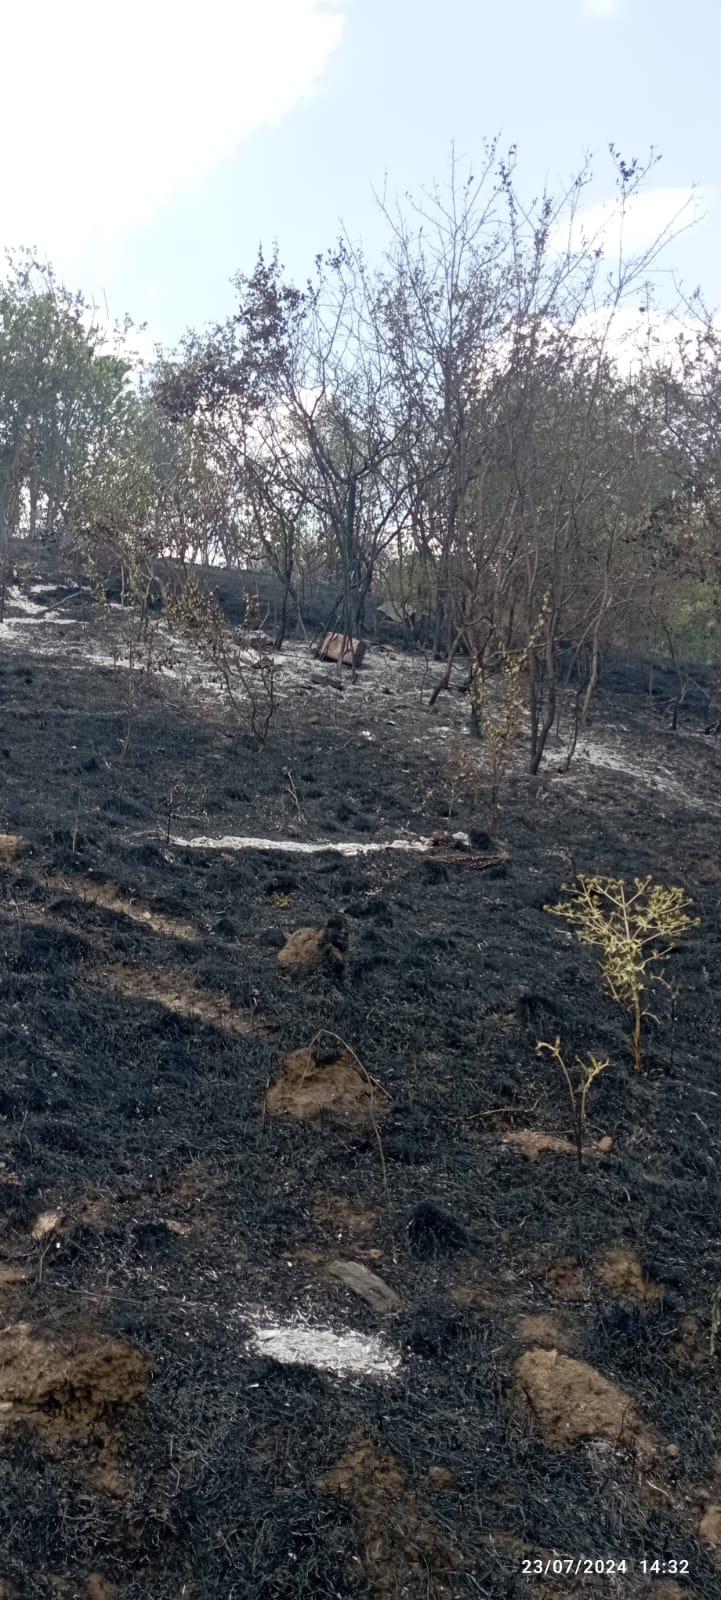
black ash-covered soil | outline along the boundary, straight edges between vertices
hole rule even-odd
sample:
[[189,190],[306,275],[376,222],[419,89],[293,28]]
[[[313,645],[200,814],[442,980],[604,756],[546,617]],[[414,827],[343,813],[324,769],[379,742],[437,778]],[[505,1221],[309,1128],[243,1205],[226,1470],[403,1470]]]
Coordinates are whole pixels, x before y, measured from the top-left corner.
[[[721,1281],[720,1127],[721,889],[719,751],[689,702],[677,735],[629,667],[607,675],[588,750],[563,774],[560,748],[539,780],[511,779],[494,847],[511,858],[493,871],[397,850],[354,857],[186,848],[171,841],[200,835],[370,842],[468,828],[483,850],[484,808],[448,782],[447,749],[466,713],[458,697],[439,702],[439,719],[401,687],[395,660],[374,660],[356,688],[303,687],[297,663],[265,753],[227,723],[217,699],[189,699],[157,676],[139,684],[129,732],[126,674],[17,639],[0,654],[1,890],[0,1261],[0,1593],[29,1600],[96,1595],[134,1600],[559,1595],[664,1593],[640,1558],[688,1562],[680,1593],[712,1598],[721,1584],[721,1352],[713,1355],[714,1295]],[[641,1074],[633,1071],[626,1016],[603,994],[594,960],[545,909],[574,869],[682,884],[702,921],[668,965],[676,997],[661,994]],[[654,1436],[653,1447],[605,1436],[557,1445],[524,1402],[515,1367],[524,1351],[549,1345],[618,1385]],[[312,1044],[319,1061],[336,1057],[342,1040],[377,1087],[372,1118],[301,1121],[267,1114],[265,1096],[286,1054]],[[252,1330],[265,1323],[375,1334],[399,1366],[390,1376],[357,1377],[262,1355]],[[562,1079],[534,1046],[559,1034],[569,1055],[591,1050],[612,1060],[592,1092],[585,1167],[561,1150],[528,1157],[508,1135],[528,1130],[572,1138]],[[290,932],[329,924],[341,958],[289,977],[276,958]],[[537,1556],[627,1559],[621,1577],[523,1576],[522,1561]],[[328,1270],[339,1258],[367,1266],[401,1298],[399,1308],[380,1314]],[[60,1373],[40,1382],[34,1340],[48,1345]]]

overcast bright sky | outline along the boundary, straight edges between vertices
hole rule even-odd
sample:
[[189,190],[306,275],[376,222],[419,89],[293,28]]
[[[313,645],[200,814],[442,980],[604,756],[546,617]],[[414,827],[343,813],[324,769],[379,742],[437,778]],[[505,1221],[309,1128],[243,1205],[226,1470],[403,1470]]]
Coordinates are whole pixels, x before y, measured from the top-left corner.
[[36,0],[36,5],[8,7],[3,18],[4,71],[1,101],[0,244],[31,243],[46,252],[69,281],[142,321],[162,340],[175,340],[185,325],[219,317],[230,307],[229,277],[237,268],[251,268],[259,242],[279,240],[282,258],[299,275],[337,232],[339,218],[374,250],[381,233],[371,185],[405,189],[443,176],[452,140],[459,154],[477,162],[486,135],[516,142],[527,192],[570,176],[587,151],[598,152],[592,223],[601,217],[613,188],[606,148],[612,140],[627,160],[656,146],[664,158],[634,219],[636,244],[673,216],[693,182],[701,186],[707,218],[670,248],[666,265],[679,270],[691,289],[700,282],[713,306],[721,305],[721,120],[717,110],[721,31],[721,0],[433,0],[103,0]]

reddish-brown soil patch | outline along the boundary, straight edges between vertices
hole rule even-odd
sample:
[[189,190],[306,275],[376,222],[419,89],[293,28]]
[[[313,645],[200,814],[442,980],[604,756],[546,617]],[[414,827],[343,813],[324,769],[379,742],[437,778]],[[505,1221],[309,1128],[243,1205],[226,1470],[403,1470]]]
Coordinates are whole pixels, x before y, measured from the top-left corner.
[[545,1313],[519,1315],[514,1324],[514,1336],[525,1343],[568,1352],[572,1350],[574,1341],[572,1335],[555,1316]]
[[340,1498],[352,1507],[357,1530],[359,1555],[371,1593],[381,1600],[399,1595],[439,1597],[452,1595],[452,1575],[460,1566],[459,1558],[433,1524],[421,1511],[399,1464],[392,1454],[368,1441],[364,1441],[345,1453],[317,1483],[319,1488]]
[[160,935],[188,942],[198,942],[203,936],[190,922],[157,911],[140,899],[124,894],[115,883],[86,878],[57,876],[43,879],[44,886],[56,893],[61,892],[89,904],[93,904],[141,925]]
[[647,1278],[636,1252],[627,1247],[617,1246],[609,1249],[600,1257],[594,1269],[594,1274],[599,1283],[614,1297],[642,1303],[651,1303],[663,1297],[663,1288]]
[[28,1324],[21,1323],[0,1332],[0,1400],[3,1424],[22,1419],[59,1430],[82,1434],[110,1407],[131,1405],[145,1392],[149,1379],[148,1364],[139,1352],[121,1341],[98,1334],[84,1334],[62,1342],[52,1342],[36,1335]]
[[709,1337],[696,1316],[689,1314],[682,1319],[678,1333],[672,1342],[671,1349],[675,1360],[682,1366],[696,1368],[704,1365],[710,1360]]
[[266,1093],[266,1111],[272,1116],[288,1116],[304,1120],[313,1120],[324,1114],[347,1123],[365,1123],[382,1114],[388,1105],[388,1097],[383,1090],[363,1076],[350,1053],[343,1049],[334,1060],[319,1066],[308,1048],[293,1051],[282,1060],[277,1078]]
[[103,967],[102,975],[107,985],[126,998],[150,1001],[177,1015],[211,1026],[233,1036],[259,1036],[268,1031],[267,1025],[253,1008],[236,1009],[225,993],[205,990],[172,972],[158,969],[135,968],[123,963],[114,963]]
[[377,1225],[378,1219],[377,1213],[371,1209],[358,1207],[344,1197],[328,1195],[318,1197],[313,1209],[315,1217],[322,1223],[328,1224],[338,1235],[347,1235],[357,1239],[371,1234]]
[[562,1257],[548,1266],[544,1275],[544,1280],[547,1287],[556,1297],[568,1302],[581,1302],[587,1300],[589,1295],[588,1286],[581,1268],[570,1258]]
[[605,1438],[620,1446],[648,1455],[653,1451],[656,1440],[653,1432],[638,1415],[629,1396],[585,1362],[573,1359],[554,1350],[536,1348],[525,1353],[514,1365],[514,1380],[517,1397],[525,1403],[546,1443],[556,1450],[566,1450],[586,1439]]

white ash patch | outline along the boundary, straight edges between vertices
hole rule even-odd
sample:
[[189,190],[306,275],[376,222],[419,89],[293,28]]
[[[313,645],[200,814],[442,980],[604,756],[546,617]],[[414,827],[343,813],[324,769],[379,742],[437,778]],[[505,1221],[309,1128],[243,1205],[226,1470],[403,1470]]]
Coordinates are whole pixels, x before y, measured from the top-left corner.
[[365,1335],[349,1330],[338,1332],[330,1328],[312,1327],[298,1320],[290,1323],[256,1323],[252,1332],[252,1342],[258,1354],[268,1356],[282,1363],[310,1366],[344,1377],[386,1379],[396,1375],[400,1367],[400,1355],[376,1335]]
[[[335,840],[305,841],[294,839],[270,839],[258,837],[229,835],[214,837],[201,835],[188,838],[173,836],[170,841],[176,847],[192,849],[217,849],[230,851],[253,850],[312,855],[323,853],[336,853],[346,857],[392,851],[402,851],[416,853],[427,853],[436,848],[432,839],[423,838],[380,841],[339,841]],[[452,835],[452,841],[462,847],[470,847],[470,839],[467,833],[458,832]]]
[[[7,587],[5,599],[6,607],[10,605],[20,613],[37,617],[40,602],[34,601],[15,585]],[[19,620],[18,617],[9,620]]]
[[652,765],[634,748],[624,743],[623,730],[616,728],[612,732],[613,743],[598,735],[586,734],[579,740],[571,767],[571,775],[576,762],[584,761],[603,769],[621,774],[637,783],[659,790],[673,800],[689,808],[719,814],[720,808],[707,799],[692,791],[676,776],[658,762]]

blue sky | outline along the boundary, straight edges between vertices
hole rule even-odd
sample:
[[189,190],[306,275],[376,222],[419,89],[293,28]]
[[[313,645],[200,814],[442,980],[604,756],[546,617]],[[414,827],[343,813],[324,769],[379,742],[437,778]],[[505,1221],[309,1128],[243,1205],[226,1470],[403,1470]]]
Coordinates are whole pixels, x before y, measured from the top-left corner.
[[339,218],[375,252],[382,235],[371,186],[415,187],[445,174],[452,140],[460,156],[479,161],[485,136],[518,144],[521,180],[529,195],[569,177],[588,151],[595,152],[597,176],[589,200],[601,205],[613,191],[607,146],[611,139],[627,159],[656,147],[663,159],[652,175],[649,217],[667,220],[677,192],[696,182],[704,192],[707,219],[669,248],[666,265],[678,269],[690,287],[700,282],[713,306],[721,305],[721,120],[717,112],[721,30],[721,0],[505,0],[215,0],[184,0],[41,0],[12,22],[10,44],[19,66],[31,50],[34,74],[18,70],[0,115],[5,161],[0,176],[0,231],[3,243],[36,243],[54,259],[69,280],[147,324],[154,337],[172,342],[187,324],[210,320],[229,309],[231,273],[251,266],[259,243],[278,239],[283,260],[300,276],[337,232]]

